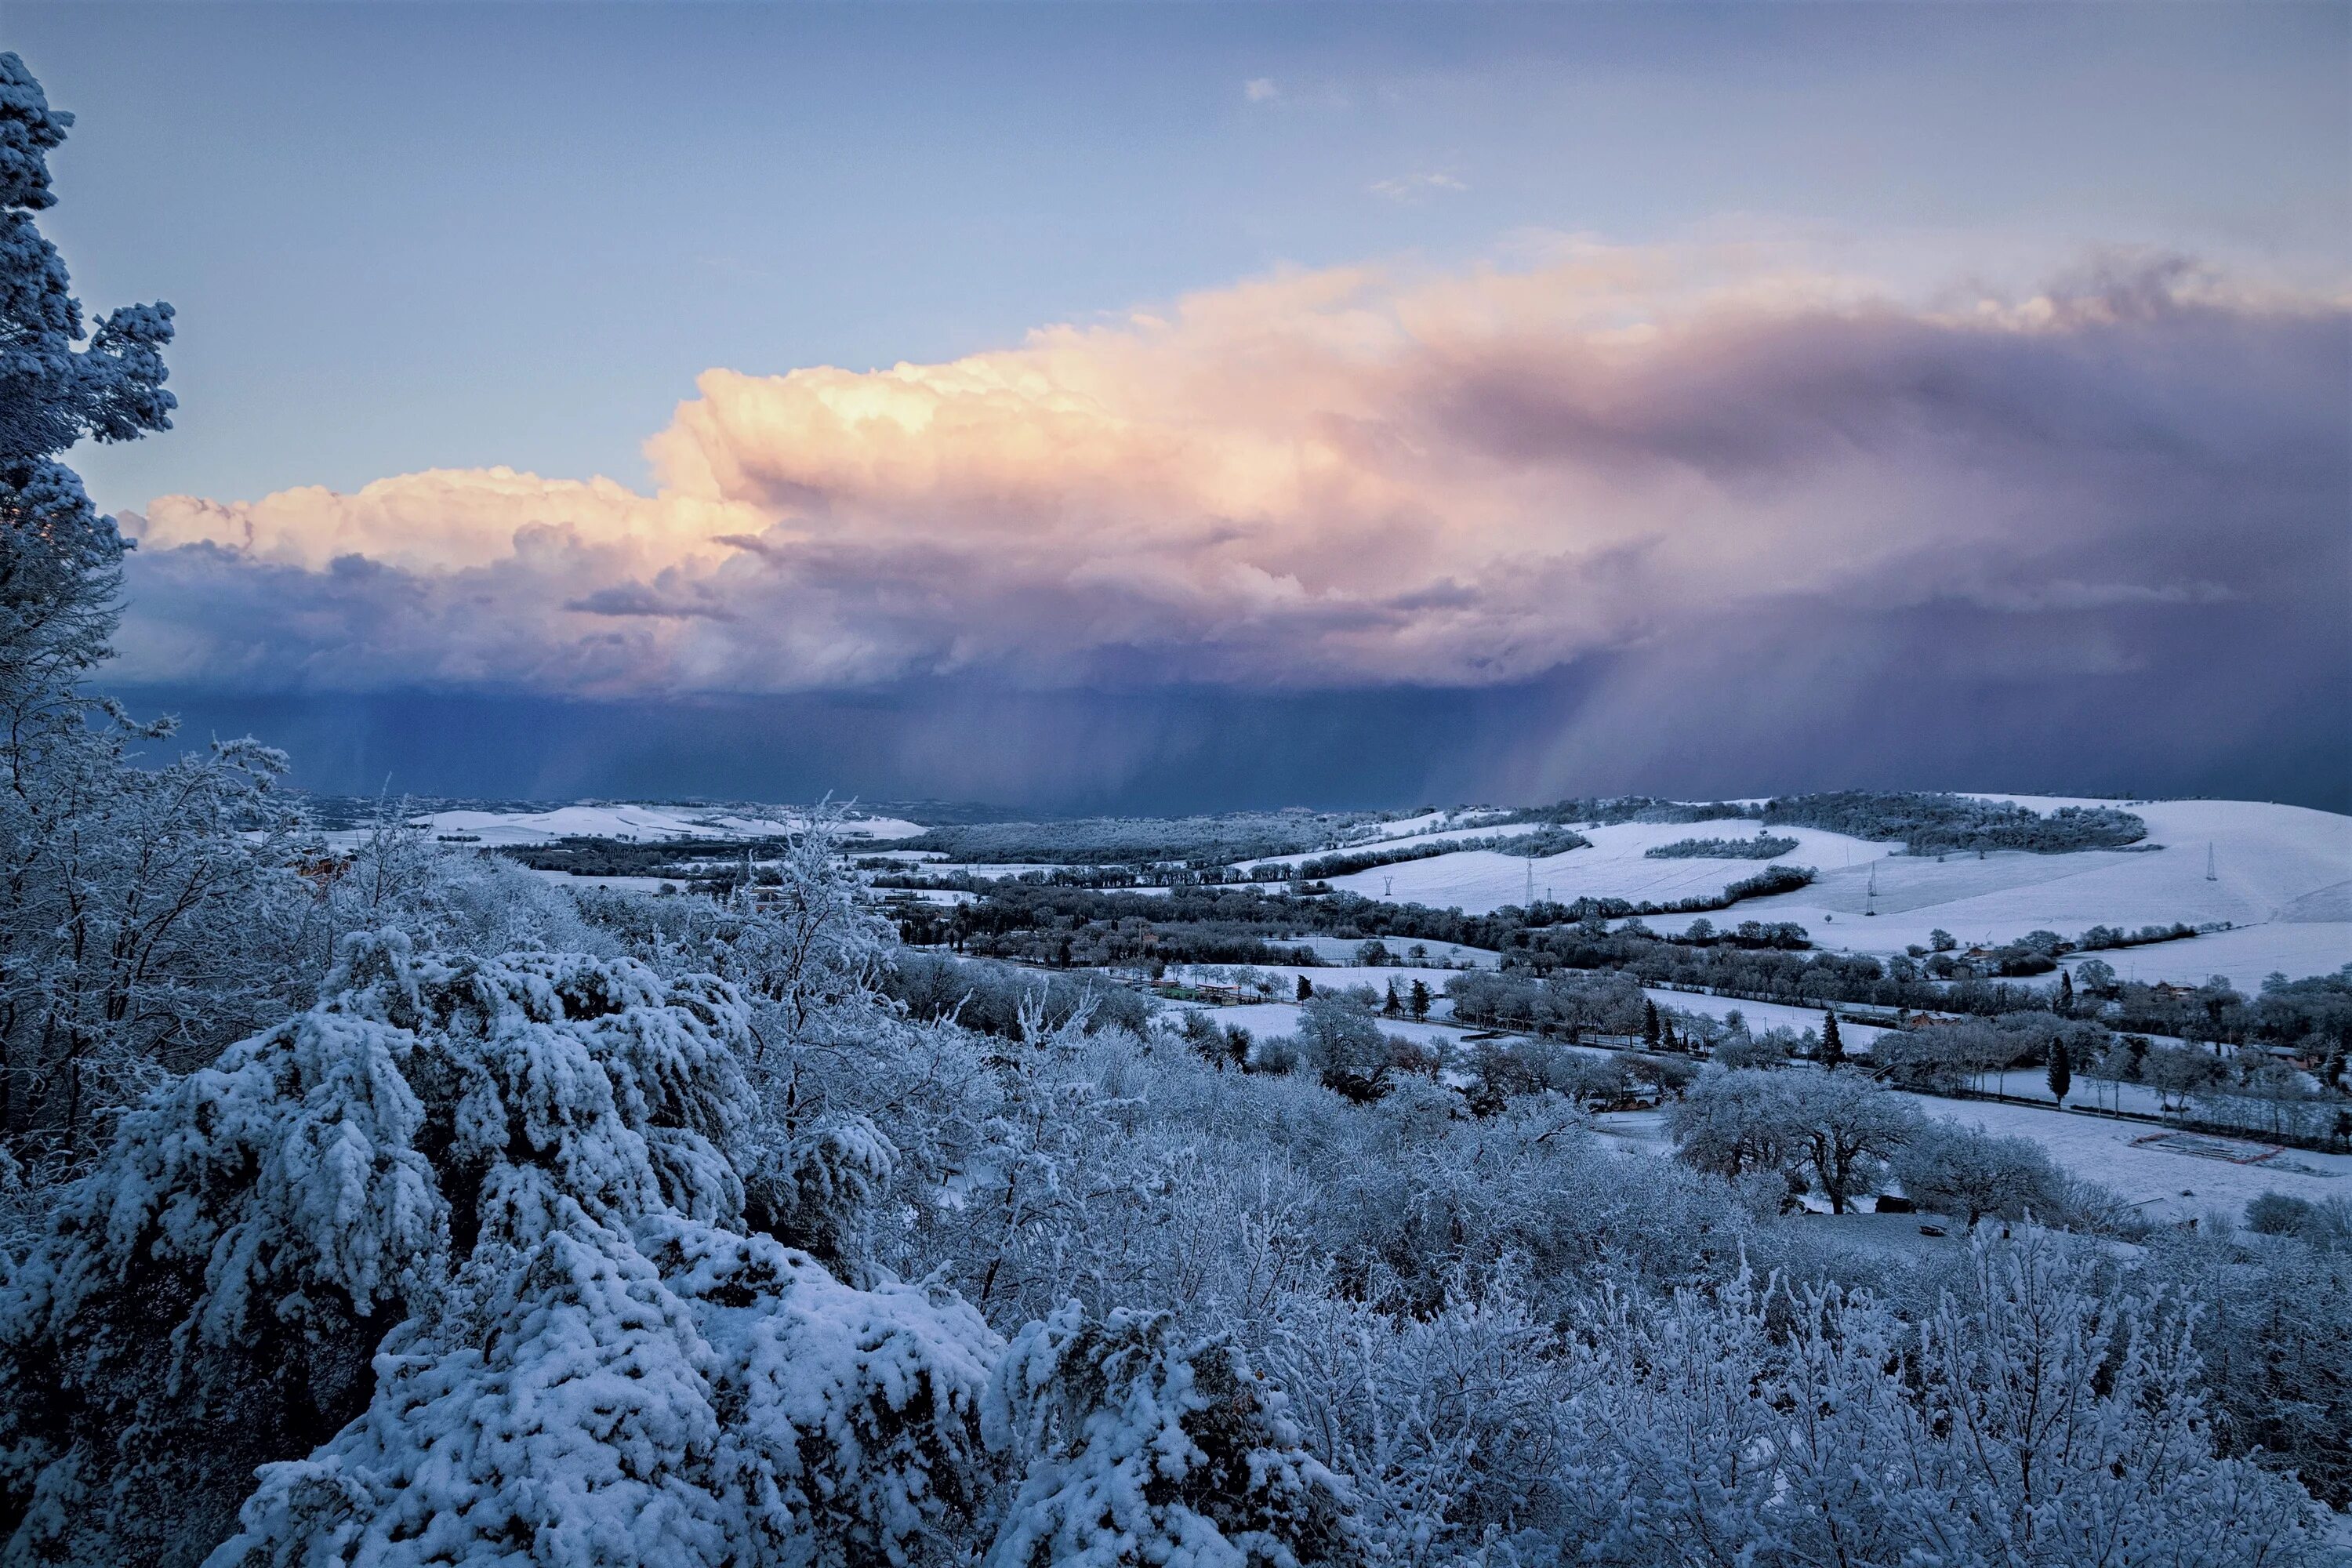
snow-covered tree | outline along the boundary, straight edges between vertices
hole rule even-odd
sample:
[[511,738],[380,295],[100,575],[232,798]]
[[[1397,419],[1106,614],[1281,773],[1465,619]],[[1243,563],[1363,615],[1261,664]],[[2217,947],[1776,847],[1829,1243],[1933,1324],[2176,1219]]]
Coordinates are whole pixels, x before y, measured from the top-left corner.
[[991,1446],[1025,1459],[1025,1476],[987,1557],[991,1568],[1097,1568],[1185,1563],[1205,1568],[1276,1568],[1357,1560],[1344,1484],[1301,1447],[1283,1395],[1257,1376],[1236,1347],[1220,1339],[1186,1342],[1169,1314],[1117,1310],[1097,1321],[1074,1302],[1016,1335],[989,1386],[984,1418]]
[[2031,1214],[2048,1223],[2063,1218],[2067,1201],[2067,1181],[2041,1146],[2028,1139],[1994,1136],[1956,1124],[1932,1121],[1921,1126],[1893,1157],[1893,1169],[1906,1195],[1923,1209],[1958,1215],[1971,1227],[1987,1215],[2016,1220]]
[[323,968],[286,963],[285,938],[307,902],[288,866],[289,816],[271,793],[284,759],[249,742],[229,742],[154,771],[128,765],[128,747],[169,736],[169,723],[136,725],[81,684],[108,654],[125,541],[58,458],[79,440],[125,441],[171,426],[162,349],[173,336],[168,305],[127,306],[89,327],[71,293],[65,264],[35,221],[54,202],[47,160],[71,125],[15,53],[0,53],[0,1170],[16,1172],[14,1201],[0,1203],[0,1237],[35,1223],[52,1183],[89,1158],[112,1110],[301,1002]]
[[505,1562],[520,1542],[545,1563],[917,1561],[983,1484],[977,1403],[999,1343],[968,1306],[906,1286],[853,1290],[807,1255],[742,1230],[744,1005],[731,986],[709,977],[667,980],[628,960],[530,952],[495,960],[424,956],[396,934],[352,939],[325,1002],[160,1092],[128,1119],[104,1163],[69,1191],[38,1248],[0,1297],[0,1527],[12,1532],[0,1560],[198,1562],[243,1517],[220,1562]]
[[172,340],[172,310],[163,304],[124,307],[89,328],[71,289],[65,262],[40,232],[33,215],[55,205],[46,155],[62,143],[74,117],[49,106],[37,80],[14,52],[0,52],[0,700],[26,716],[52,716],[79,675],[103,658],[115,618],[113,592],[124,542],[112,520],[96,513],[74,472],[54,459],[83,438],[120,442],[169,427],[174,398],[162,388],[166,374],[160,350]]
[[2011,1244],[1979,1237],[1952,1288],[1915,1331],[1866,1294],[1738,1281],[1715,1300],[1688,1290],[1655,1311],[1617,1292],[1605,1296],[1581,1330],[1568,1493],[1582,1561],[1608,1563],[1833,1564],[1877,1563],[2235,1564],[2312,1561],[2307,1501],[2294,1486],[2245,1461],[2216,1458],[2195,1355],[2179,1321],[2153,1300],[2103,1282],[2097,1262],[2038,1234]]

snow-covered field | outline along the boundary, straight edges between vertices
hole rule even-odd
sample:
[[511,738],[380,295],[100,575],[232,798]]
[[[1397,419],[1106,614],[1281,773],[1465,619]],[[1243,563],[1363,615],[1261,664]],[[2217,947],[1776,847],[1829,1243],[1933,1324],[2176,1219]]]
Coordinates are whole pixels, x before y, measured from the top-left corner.
[[[2182,801],[2135,805],[2158,850],[2095,851],[2051,857],[2015,852],[1947,860],[1895,858],[1878,863],[1878,917],[1863,920],[1867,870],[1822,868],[1822,879],[1805,890],[1739,905],[1739,915],[1805,923],[1820,943],[1883,954],[1925,941],[1939,926],[1965,943],[2002,942],[2041,928],[2072,936],[2097,923],[2136,929],[2145,924],[2230,922],[2252,929],[2103,955],[2120,969],[2138,965],[2141,977],[2201,978],[2218,972],[2254,984],[2273,968],[2296,975],[2332,970],[2352,959],[2352,912],[2342,909],[2340,889],[2352,877],[2352,817],[2299,807],[2245,802]],[[2023,797],[2021,803],[2045,812],[2067,802]],[[2205,878],[2210,847],[2215,877]]]
[[[1221,1026],[1231,1024],[1247,1029],[1255,1040],[1297,1035],[1302,1009],[1292,1003],[1270,1003],[1231,1006],[1215,1006],[1203,1009],[1212,1020]],[[1376,1018],[1381,1033],[1401,1036],[1418,1041],[1453,1046],[1460,1041],[1460,1029],[1405,1019]]]
[[[1660,902],[1718,891],[1769,864],[1812,866],[1820,878],[1799,892],[1747,901],[1707,919],[1792,921],[1806,927],[1819,945],[1885,955],[1927,943],[1931,931],[1945,929],[1965,944],[1997,944],[2042,928],[2073,937],[2091,927],[2230,921],[2240,930],[2098,956],[2145,979],[2200,980],[2221,973],[2247,990],[2273,970],[2298,976],[2332,971],[2352,960],[2352,817],[2299,807],[2252,802],[2171,801],[2131,805],[2148,825],[2150,848],[2047,855],[2016,852],[1919,859],[1892,853],[1897,847],[1803,828],[1773,830],[1799,839],[1799,847],[1778,861],[1646,859],[1646,848],[1684,837],[1746,837],[1753,823],[1630,824],[1583,830],[1594,846],[1531,862],[1484,850],[1442,856],[1337,879],[1335,885],[1365,896],[1483,912],[1526,899],[1532,863],[1535,895],[1567,901],[1583,894]],[[2003,796],[2043,812],[2078,801]],[[1654,928],[1678,931],[1691,917],[1654,917]]]
[[[2028,1138],[2042,1145],[2063,1168],[2117,1193],[2152,1219],[2177,1221],[2217,1212],[2237,1222],[2248,1202],[2268,1191],[2315,1201],[2352,1195],[2352,1157],[2288,1149],[2256,1165],[2179,1152],[2162,1144],[2135,1142],[2163,1130],[2148,1124],[1991,1102],[1955,1100],[1906,1094],[1924,1113],[2000,1135]],[[1646,1111],[1596,1116],[1595,1130],[1625,1149],[1664,1157],[1673,1152],[1661,1112]]]
[[[2074,1074],[2067,1106],[2089,1105],[2141,1114],[2159,1114],[2164,1109],[2161,1095],[2145,1084],[2095,1079],[2078,1070]],[[2048,1100],[2047,1071],[2043,1067],[2023,1067],[1984,1076],[1979,1080],[1987,1090],[2031,1100]]]
[[604,876],[581,876],[560,870],[529,868],[530,874],[572,889],[593,886],[637,893],[658,895],[665,884],[677,892],[681,885],[678,879],[645,876],[616,875]]
[[[1391,953],[1402,958],[1416,945],[1423,946],[1433,963],[1451,963],[1461,968],[1495,969],[1500,956],[1495,950],[1444,942],[1419,941],[1409,938],[1382,938],[1382,942]],[[1267,939],[1270,945],[1285,948],[1307,947],[1323,963],[1350,967],[1362,941],[1317,934],[1307,934]]]
[[1998,1135],[2029,1137],[2044,1147],[2057,1163],[2076,1174],[2116,1191],[2152,1217],[2179,1220],[2219,1211],[2236,1220],[2248,1201],[2268,1191],[2314,1201],[2352,1196],[2352,1157],[2288,1149],[2262,1164],[2242,1164],[2176,1152],[2162,1145],[2134,1142],[2162,1130],[2150,1125],[1993,1102],[1949,1100],[1927,1096],[1907,1095],[1926,1113],[1972,1126]]
[[1467,851],[1381,868],[1331,880],[1334,887],[1370,897],[1482,913],[1526,900],[1531,877],[1535,897],[1566,902],[1584,895],[1663,902],[1695,896],[1710,896],[1774,863],[1832,868],[1886,856],[1892,847],[1811,829],[1773,829],[1776,835],[1798,839],[1798,848],[1772,862],[1736,858],[1651,859],[1645,850],[1683,839],[1753,837],[1757,824],[1745,819],[1696,824],[1633,823],[1579,829],[1592,846],[1532,860],[1493,851]]
[[[1452,1003],[1445,995],[1444,984],[1459,972],[1434,968],[1337,966],[1305,968],[1293,965],[1260,965],[1253,966],[1259,973],[1276,978],[1285,1002],[1293,996],[1297,978],[1303,973],[1318,991],[1339,991],[1367,985],[1376,995],[1384,995],[1388,984],[1393,981],[1402,995],[1408,994],[1412,981],[1420,978],[1428,987],[1433,999],[1433,1016],[1450,1016]],[[1221,966],[1172,966],[1168,978],[1213,981],[1226,971]]]
[[2294,978],[2332,973],[2352,962],[2352,921],[2273,921],[2168,942],[2071,957],[2064,962],[2068,968],[2092,958],[2105,959],[2119,976],[2138,981],[2200,984],[2215,974],[2226,976],[2233,986],[2251,996],[2258,992],[2263,977],[2275,971]]
[[[468,835],[491,847],[541,844],[569,836],[655,842],[673,838],[759,838],[796,831],[806,817],[788,811],[771,816],[749,816],[724,810],[624,804],[564,805],[540,812],[519,813],[455,810],[425,814],[411,820],[436,834]],[[846,837],[866,840],[893,840],[919,836],[927,830],[919,824],[888,817],[848,817],[840,825]]]
[[[1658,988],[1645,988],[1644,994],[1664,1009],[1671,1007],[1683,1012],[1720,1018],[1737,1010],[1754,1033],[1775,1027],[1786,1027],[1801,1034],[1808,1030],[1819,1034],[1824,1016],[1823,1011],[1771,1002],[1758,1002]],[[1848,1050],[1866,1053],[1872,1041],[1886,1031],[1883,1028],[1840,1017],[1841,1039]]]

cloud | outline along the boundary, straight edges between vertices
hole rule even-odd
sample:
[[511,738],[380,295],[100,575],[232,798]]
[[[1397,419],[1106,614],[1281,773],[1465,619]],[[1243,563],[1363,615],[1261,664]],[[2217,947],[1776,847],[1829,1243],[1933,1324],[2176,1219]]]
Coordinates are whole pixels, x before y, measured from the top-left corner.
[[1443,173],[1420,173],[1375,181],[1368,188],[1370,193],[1401,203],[1412,203],[1437,194],[1467,192],[1469,186],[1455,176]]
[[1257,78],[1245,80],[1243,89],[1244,100],[1251,103],[1265,103],[1277,101],[1281,96],[1277,86],[1271,79]]
[[1533,265],[1441,272],[1378,266],[1274,273],[1097,326],[1049,326],[1015,346],[945,363],[754,375],[712,369],[648,446],[654,491],[492,468],[404,474],[347,494],[310,487],[241,503],[166,496],[125,522],[139,535],[119,679],[249,692],[475,691],[638,700],[860,691],[947,679],[1014,691],[1506,689],[1575,677],[1579,708],[1544,741],[1547,778],[1582,754],[1673,755],[1674,717],[1754,742],[1823,714],[1902,710],[1921,694],[1888,673],[2009,682],[2029,723],[2128,676],[2238,660],[2197,686],[2216,704],[2290,668],[2310,704],[2344,688],[2348,316],[2341,300],[2265,292],[2177,264],[2109,265],[2024,297],[1909,296],[1841,270],[1758,249],[1633,250],[1561,242]]

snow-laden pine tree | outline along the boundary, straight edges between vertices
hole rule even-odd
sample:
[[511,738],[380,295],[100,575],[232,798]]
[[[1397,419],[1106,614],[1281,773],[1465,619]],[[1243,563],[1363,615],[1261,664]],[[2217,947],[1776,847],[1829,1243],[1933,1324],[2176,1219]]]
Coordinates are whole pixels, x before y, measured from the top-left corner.
[[741,1230],[742,1002],[723,981],[663,978],[632,961],[533,952],[494,960],[423,956],[396,935],[352,939],[325,1002],[182,1079],[130,1116],[103,1163],[70,1190],[39,1247],[1,1293],[0,1562],[282,1563],[919,1563],[945,1553],[943,1525],[967,1518],[988,1468],[979,1443],[979,1400],[1002,1344],[967,1305],[908,1286],[853,1290],[807,1255]]

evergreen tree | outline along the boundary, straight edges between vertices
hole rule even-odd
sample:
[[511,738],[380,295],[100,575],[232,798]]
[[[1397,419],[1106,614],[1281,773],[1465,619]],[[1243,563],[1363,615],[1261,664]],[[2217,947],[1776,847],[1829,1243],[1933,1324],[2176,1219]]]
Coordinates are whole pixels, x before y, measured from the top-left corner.
[[1409,1005],[1412,1016],[1416,1020],[1425,1019],[1432,1006],[1432,997],[1428,987],[1423,980],[1417,979],[1412,982],[1409,995]]
[[1832,1070],[1842,1065],[1844,1059],[1844,1052],[1837,1016],[1832,1011],[1825,1015],[1820,1049],[1822,1067]]
[[2053,1040],[2047,1069],[2047,1085],[2055,1101],[2062,1105],[2071,1088],[2071,1063],[2065,1041],[2062,1038]]
[[1388,984],[1382,1009],[1384,1016],[1393,1018],[1403,1015],[1403,1005],[1395,981],[1391,979]]
[[2072,1016],[2075,1005],[2075,994],[2071,974],[2062,970],[2056,991],[2055,1011],[2062,1016]]
[[1655,1052],[1661,1046],[1661,1025],[1660,1015],[1654,1000],[1644,998],[1642,1035],[1643,1047],[1646,1050]]
[[1297,978],[1296,999],[1302,1004],[1314,996],[1314,987],[1308,977],[1302,973]]

